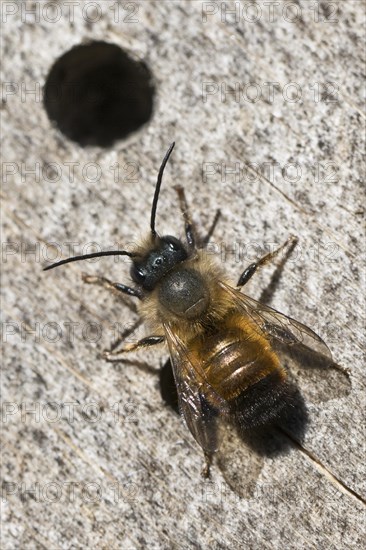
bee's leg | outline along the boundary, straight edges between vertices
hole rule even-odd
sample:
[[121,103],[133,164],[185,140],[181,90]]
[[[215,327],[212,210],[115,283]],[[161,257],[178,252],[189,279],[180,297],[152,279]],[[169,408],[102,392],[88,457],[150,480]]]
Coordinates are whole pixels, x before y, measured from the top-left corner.
[[289,247],[288,254],[296,244],[298,239],[292,235],[286,240],[286,242],[277,249],[267,254],[261,258],[256,262],[249,265],[244,271],[238,280],[237,287],[241,287],[245,285],[255,273],[258,269],[271,262],[284,248]]
[[180,186],[175,186],[175,189],[178,195],[180,206],[183,216],[185,224],[185,229],[186,237],[189,248],[194,249],[195,247],[195,233],[193,223],[191,219],[186,199],[184,189]]
[[221,215],[221,211],[219,208],[216,212],[214,219],[208,232],[205,237],[201,240],[200,244],[202,248],[206,247],[210,240],[215,230],[218,221]]
[[[141,294],[138,289],[136,289],[127,286],[121,283],[114,283],[108,279],[104,277],[96,276],[91,276],[84,273],[83,272],[82,277],[83,282],[90,284],[96,284],[105,288],[112,291],[118,291],[118,293],[122,293],[132,297],[136,297],[141,299]],[[137,314],[137,309],[134,303],[126,301],[127,306],[133,311]]]
[[179,415],[178,395],[170,358],[169,358],[160,369],[159,373],[160,393],[163,400],[175,413]]
[[165,336],[155,335],[151,335],[140,340],[134,343],[127,344],[126,346],[121,349],[107,352],[109,351],[104,352],[103,356],[106,360],[111,361],[118,360],[119,355],[140,349],[144,347],[148,347],[156,345],[165,342]]
[[210,468],[212,464],[212,457],[213,457],[212,453],[210,453],[206,451],[204,451],[205,464],[204,465],[201,471],[201,475],[206,479],[208,479],[210,476]]
[[184,190],[181,186],[175,186],[175,189],[178,195],[180,204],[181,211],[182,211],[185,223],[186,238],[190,248],[194,248],[197,239],[199,242],[199,247],[203,248],[207,245],[211,238],[221,214],[221,211],[218,209],[212,224],[207,234],[204,238],[198,238],[195,231],[193,223],[190,216]]
[[104,353],[109,353],[113,352],[116,353],[115,349],[116,350],[138,327],[142,324],[143,320],[140,316],[140,318],[138,318],[136,322],[127,327],[118,337],[109,350],[105,350]]
[[[88,284],[96,284],[110,291],[117,294],[117,292],[120,298],[122,293],[131,296],[137,297],[135,290],[125,286],[125,285],[118,283],[114,283],[106,278],[98,276],[91,276],[84,273],[82,275],[82,281]],[[125,329],[118,337],[109,350],[106,350],[102,353],[110,353],[120,346],[123,341],[131,334],[135,331],[142,322],[140,317],[136,322]],[[130,300],[123,298],[123,303],[134,313],[138,313],[135,303]]]

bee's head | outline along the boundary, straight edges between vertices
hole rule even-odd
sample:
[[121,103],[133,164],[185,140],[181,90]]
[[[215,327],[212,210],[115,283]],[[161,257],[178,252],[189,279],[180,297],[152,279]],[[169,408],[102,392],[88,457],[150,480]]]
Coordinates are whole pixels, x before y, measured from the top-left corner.
[[179,263],[187,259],[188,254],[182,242],[178,239],[172,236],[166,236],[160,237],[156,235],[154,239],[154,245],[148,248],[145,254],[133,257],[133,264],[131,268],[131,278],[145,290],[149,291],[153,290],[159,281],[174,267]]

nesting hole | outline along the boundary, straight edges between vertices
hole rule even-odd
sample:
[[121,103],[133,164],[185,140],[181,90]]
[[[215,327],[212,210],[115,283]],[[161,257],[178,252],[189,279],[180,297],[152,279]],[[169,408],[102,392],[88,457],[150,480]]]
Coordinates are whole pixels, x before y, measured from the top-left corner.
[[152,74],[145,63],[132,58],[117,45],[104,42],[93,42],[74,47],[59,58],[52,67],[47,78],[44,91],[44,105],[49,118],[65,136],[83,146],[94,145],[108,148],[117,140],[123,139],[149,121],[153,111],[154,88]]

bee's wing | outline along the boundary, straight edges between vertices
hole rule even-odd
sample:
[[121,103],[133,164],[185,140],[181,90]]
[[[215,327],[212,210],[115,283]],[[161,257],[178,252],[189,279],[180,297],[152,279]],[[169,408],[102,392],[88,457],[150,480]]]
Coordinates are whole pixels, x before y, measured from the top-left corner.
[[[305,325],[243,294],[239,290],[221,282],[222,287],[230,296],[233,303],[242,313],[250,318],[261,334],[270,340],[272,347],[279,357],[291,376],[293,375],[304,394],[314,402],[342,396],[348,393],[350,387],[348,374],[346,370],[333,361],[329,348],[317,334]],[[300,370],[306,368],[306,382],[302,385]],[[326,373],[327,386],[322,388],[319,383]]]
[[331,359],[332,355],[328,347],[322,339],[312,330],[303,324],[251,298],[225,283],[221,282],[220,284],[226,291],[230,293],[233,300],[244,313],[260,328],[261,332],[285,345],[290,346],[301,344],[306,347]]
[[164,327],[169,348],[171,361],[178,395],[179,409],[185,420],[190,431],[203,450],[210,454],[216,451],[218,447],[217,417],[227,411],[227,403],[208,383],[199,362],[194,362],[193,355],[191,354],[182,340],[178,337],[167,323]]

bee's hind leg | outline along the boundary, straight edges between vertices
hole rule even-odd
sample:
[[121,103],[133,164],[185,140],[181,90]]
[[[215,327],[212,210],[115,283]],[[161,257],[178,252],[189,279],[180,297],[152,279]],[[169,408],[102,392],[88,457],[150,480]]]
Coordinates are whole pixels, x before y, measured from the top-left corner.
[[286,256],[290,253],[296,244],[298,240],[295,236],[291,235],[281,246],[272,252],[268,253],[257,261],[249,265],[244,271],[241,275],[237,283],[237,287],[241,287],[245,285],[256,272],[260,268],[274,260],[274,259],[284,248],[288,247],[288,250]]
[[210,470],[212,463],[213,454],[206,451],[204,451],[204,455],[205,463],[201,471],[201,476],[206,479],[209,479],[210,477]]

